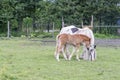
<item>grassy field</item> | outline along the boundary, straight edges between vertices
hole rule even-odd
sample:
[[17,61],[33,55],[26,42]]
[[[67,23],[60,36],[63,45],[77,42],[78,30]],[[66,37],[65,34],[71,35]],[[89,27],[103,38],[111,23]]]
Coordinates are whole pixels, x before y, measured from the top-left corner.
[[73,57],[71,61],[65,61],[61,55],[60,60],[62,61],[58,62],[56,61],[53,55],[54,54],[55,46],[47,46],[41,45],[39,41],[18,40],[0,40],[0,80],[120,80],[120,48],[101,47],[97,47],[97,60],[92,62],[88,61],[80,60],[82,61],[76,61],[75,57]]

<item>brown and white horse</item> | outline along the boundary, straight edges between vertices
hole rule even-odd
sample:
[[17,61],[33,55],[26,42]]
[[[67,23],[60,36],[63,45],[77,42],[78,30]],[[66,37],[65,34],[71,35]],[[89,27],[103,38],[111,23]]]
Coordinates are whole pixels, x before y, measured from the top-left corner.
[[[83,44],[83,51],[81,56],[79,56],[85,60],[91,60],[92,61],[96,59],[96,51],[95,47],[96,47],[94,43],[94,35],[92,30],[87,27],[82,28],[78,28],[73,25],[65,27],[63,27],[60,32],[59,34],[69,34],[73,35],[74,34],[82,34],[88,36],[91,40],[90,48],[89,52]],[[69,53],[68,47],[66,50],[67,50],[66,54],[69,55],[70,51]]]
[[[74,35],[68,34],[60,34],[57,36],[57,40],[56,47],[55,56],[58,62],[59,60],[60,62],[59,57],[60,53],[63,53],[64,58],[67,60],[71,60],[72,57],[75,52],[76,52],[76,58],[79,62],[80,58],[79,60],[79,54],[78,54],[80,46],[80,44],[83,44],[83,42],[88,50],[90,47],[90,45],[91,39],[85,35],[81,34],[72,34]],[[72,52],[69,56],[68,59],[65,52],[66,46],[68,44],[73,45],[74,48]]]

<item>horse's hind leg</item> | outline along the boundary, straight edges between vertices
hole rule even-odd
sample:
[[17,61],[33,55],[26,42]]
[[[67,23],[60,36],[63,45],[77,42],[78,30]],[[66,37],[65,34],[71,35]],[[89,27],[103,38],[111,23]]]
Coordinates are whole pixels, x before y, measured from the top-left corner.
[[66,44],[64,47],[64,55],[63,53],[64,57],[65,59],[67,57],[68,60],[70,53],[68,49],[68,45]]
[[57,61],[61,61],[59,59],[59,54],[60,54],[57,49],[54,54],[55,57]]
[[56,49],[54,53],[55,58],[56,58],[58,51],[58,46],[56,46]]
[[59,53],[57,53],[56,57],[57,61],[60,61],[59,57]]
[[57,61],[60,61],[59,57],[60,53],[60,49],[58,44],[56,47],[56,51],[55,51],[54,55]]

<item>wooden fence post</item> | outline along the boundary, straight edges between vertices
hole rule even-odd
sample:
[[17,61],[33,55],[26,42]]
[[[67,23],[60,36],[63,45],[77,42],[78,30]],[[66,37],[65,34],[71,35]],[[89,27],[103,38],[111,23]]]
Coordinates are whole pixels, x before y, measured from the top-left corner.
[[64,27],[64,23],[63,16],[62,17],[62,29]]
[[7,38],[11,37],[10,36],[10,23],[11,22],[7,21]]
[[93,14],[91,17],[91,27],[93,27]]
[[53,34],[52,35],[54,39],[54,21],[53,23],[53,32],[52,30]]

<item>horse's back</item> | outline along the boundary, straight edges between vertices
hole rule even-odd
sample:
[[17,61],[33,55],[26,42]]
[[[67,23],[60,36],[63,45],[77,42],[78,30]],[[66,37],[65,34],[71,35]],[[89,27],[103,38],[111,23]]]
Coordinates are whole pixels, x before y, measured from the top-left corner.
[[60,32],[60,34],[64,34],[64,33],[68,34],[72,34],[71,28],[72,29],[73,28],[77,28],[73,25],[70,26],[64,27],[63,27]]

